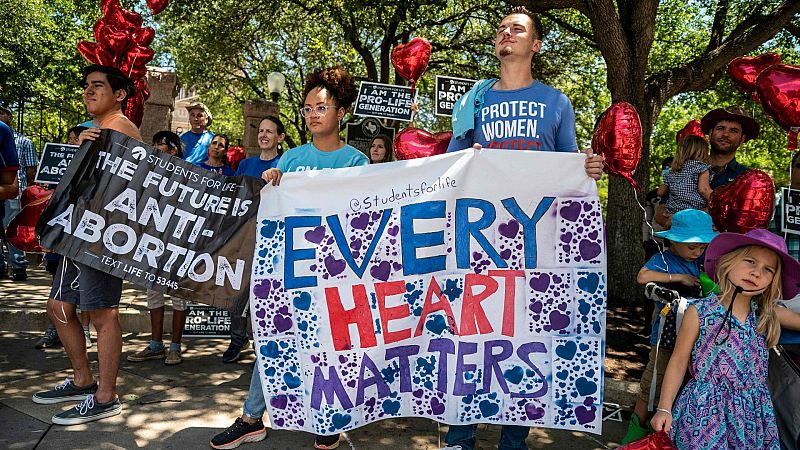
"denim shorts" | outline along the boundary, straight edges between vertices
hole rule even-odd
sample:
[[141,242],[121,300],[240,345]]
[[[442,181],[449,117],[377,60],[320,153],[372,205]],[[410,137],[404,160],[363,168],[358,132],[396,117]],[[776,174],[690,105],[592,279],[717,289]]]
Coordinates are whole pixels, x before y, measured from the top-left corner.
[[50,293],[50,298],[80,306],[81,311],[91,311],[106,308],[115,308],[119,306],[122,290],[122,279],[66,258],[62,258],[56,270],[53,280],[53,284]]

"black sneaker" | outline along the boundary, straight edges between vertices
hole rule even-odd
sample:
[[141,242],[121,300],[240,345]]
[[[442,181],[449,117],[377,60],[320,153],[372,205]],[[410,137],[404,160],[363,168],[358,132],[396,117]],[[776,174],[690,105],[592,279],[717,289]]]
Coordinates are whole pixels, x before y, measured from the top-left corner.
[[94,395],[91,394],[86,396],[83,402],[68,410],[52,416],[51,423],[58,425],[74,425],[81,424],[117,415],[121,413],[122,407],[118,397],[107,403],[99,403],[94,400]]
[[225,430],[212,438],[210,446],[215,449],[232,449],[237,447],[246,442],[257,442],[265,439],[267,432],[261,419],[254,423],[250,424],[238,417],[234,423]]
[[62,402],[83,400],[87,396],[95,393],[97,389],[97,383],[95,382],[91,385],[84,387],[77,387],[72,379],[68,378],[65,381],[57,385],[52,390],[37,392],[32,397],[32,402],[39,404],[54,404]]
[[27,274],[26,269],[16,269],[12,270],[12,280],[15,281],[26,281],[27,279]]
[[34,348],[39,349],[49,348],[54,346],[60,343],[59,337],[55,328],[48,328],[44,333],[40,339],[36,343]]
[[239,346],[233,343],[231,343],[228,348],[223,354],[223,363],[232,363],[238,361],[240,358],[243,350],[243,346]]

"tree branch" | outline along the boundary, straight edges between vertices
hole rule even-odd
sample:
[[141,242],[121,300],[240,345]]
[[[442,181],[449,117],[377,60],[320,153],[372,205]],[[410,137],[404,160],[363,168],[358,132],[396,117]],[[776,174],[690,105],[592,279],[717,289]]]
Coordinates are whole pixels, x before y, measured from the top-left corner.
[[794,36],[798,38],[800,38],[800,26],[793,23],[789,23],[784,26],[784,30],[785,30]]
[[755,12],[749,16],[717,47],[700,55],[693,60],[679,67],[668,69],[652,75],[647,80],[648,97],[652,100],[659,103],[682,92],[702,90],[709,87],[718,80],[729,61],[735,57],[751,52],[770,39],[790,22],[800,11],[800,0],[784,0],[770,13],[765,15]]
[[574,9],[588,16],[589,9],[588,2],[583,0],[510,0],[509,3],[516,6],[524,6],[532,12],[539,13],[543,13],[551,10],[566,9]]
[[718,47],[722,43],[729,7],[729,0],[719,0],[717,4],[714,19],[712,26],[708,45],[705,51],[706,53]]
[[562,28],[576,35],[585,40],[587,44],[593,48],[598,49],[598,45],[594,34],[581,29],[568,23],[549,12],[544,12],[540,14],[545,17]]

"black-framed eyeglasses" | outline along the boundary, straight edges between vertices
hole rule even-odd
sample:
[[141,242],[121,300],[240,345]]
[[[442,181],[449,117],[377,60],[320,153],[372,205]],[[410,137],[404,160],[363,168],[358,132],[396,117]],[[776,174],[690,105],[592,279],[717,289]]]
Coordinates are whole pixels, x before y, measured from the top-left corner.
[[334,105],[319,105],[315,107],[311,107],[307,106],[300,109],[300,112],[303,117],[306,117],[314,113],[321,116],[327,114],[328,110],[333,109],[334,111],[338,107]]

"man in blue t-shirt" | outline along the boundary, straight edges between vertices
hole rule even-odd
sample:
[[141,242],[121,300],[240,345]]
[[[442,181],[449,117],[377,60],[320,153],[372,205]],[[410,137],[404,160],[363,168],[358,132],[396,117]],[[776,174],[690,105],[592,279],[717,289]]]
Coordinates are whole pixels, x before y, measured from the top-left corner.
[[184,160],[193,164],[198,164],[204,162],[208,159],[208,147],[214,137],[214,133],[206,129],[211,125],[212,120],[212,116],[205,104],[198,102],[189,104],[186,108],[189,114],[189,122],[191,129],[180,136],[181,140],[184,145]]
[[[0,207],[5,199],[16,198],[19,191],[18,187],[18,176],[19,162],[12,130],[4,123],[0,122]],[[0,210],[0,221],[3,217],[2,210]]]
[[[481,80],[457,102],[453,112],[453,135],[447,152],[473,147],[479,149],[483,147],[492,149],[577,152],[574,111],[569,100],[563,93],[536,80],[532,72],[532,58],[541,48],[542,28],[538,18],[524,7],[519,6],[511,9],[510,13],[503,18],[497,29],[495,41],[495,53],[500,63],[500,79]],[[448,446],[465,450],[473,450],[477,425],[451,425],[445,439]],[[503,425],[498,450],[508,450],[526,448],[525,441],[530,429],[525,426]],[[593,179],[599,179],[602,173],[602,157],[594,155],[588,149],[585,167],[586,174]]]

